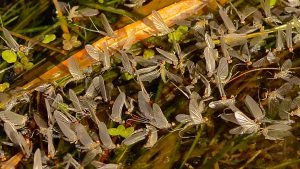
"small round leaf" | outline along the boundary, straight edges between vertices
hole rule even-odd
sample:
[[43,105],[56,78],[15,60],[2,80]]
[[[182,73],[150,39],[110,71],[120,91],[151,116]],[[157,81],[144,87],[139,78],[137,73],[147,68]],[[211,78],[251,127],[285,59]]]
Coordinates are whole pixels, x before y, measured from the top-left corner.
[[13,63],[17,61],[17,56],[15,52],[10,50],[6,50],[2,52],[2,56],[3,60],[4,60],[9,63]]
[[56,39],[56,35],[54,34],[48,34],[47,36],[46,34],[43,40],[43,41],[41,42],[46,44],[51,42],[55,40]]

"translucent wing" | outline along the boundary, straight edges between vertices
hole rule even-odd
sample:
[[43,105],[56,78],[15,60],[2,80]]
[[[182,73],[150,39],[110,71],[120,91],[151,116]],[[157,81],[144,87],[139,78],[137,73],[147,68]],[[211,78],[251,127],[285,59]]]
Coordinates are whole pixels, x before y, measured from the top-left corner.
[[97,125],[99,130],[99,136],[102,143],[105,148],[110,149],[114,149],[116,146],[112,141],[108,133],[108,130],[105,124],[105,123],[99,121]]
[[262,58],[256,61],[251,65],[256,68],[258,67],[261,67],[268,63],[269,63],[266,57],[262,57]]
[[161,109],[155,102],[153,105],[153,113],[154,121],[150,123],[152,124],[156,127],[160,129],[170,128],[169,127],[171,126],[169,122],[168,122]]
[[222,100],[213,101],[209,103],[209,107],[213,109],[220,109],[228,107],[231,105],[234,105],[235,103],[235,99],[233,98],[230,99]]
[[158,132],[156,128],[152,126],[148,125],[146,126],[149,131],[149,136],[147,142],[144,146],[145,148],[149,148],[153,147],[156,142],[157,142],[158,138],[158,133],[156,132]]
[[39,128],[43,129],[44,127],[44,129],[48,127],[47,123],[46,122],[41,116],[39,113],[34,113],[33,116],[34,120],[38,126]]
[[91,146],[92,146],[94,142],[88,133],[85,127],[80,123],[74,123],[73,125],[78,139],[82,145],[86,148],[91,148]]
[[128,137],[122,141],[122,144],[127,145],[127,146],[130,145],[134,144],[144,139],[145,139],[148,134],[148,133],[149,132],[144,129],[139,129],[141,130],[137,130]]
[[208,73],[208,77],[211,77],[213,74],[216,68],[215,60],[213,52],[214,51],[210,48],[206,47],[204,51],[204,55],[206,63],[206,69]]
[[283,34],[282,30],[280,30],[277,32],[276,41],[276,50],[280,51],[284,49]]
[[113,30],[110,25],[106,17],[102,12],[100,15],[100,19],[103,26],[108,36],[112,37],[116,37],[116,35],[115,35]]
[[182,83],[183,81],[183,79],[179,76],[176,75],[172,73],[167,70],[165,71],[168,78],[169,79],[174,82],[178,83]]
[[22,115],[20,115],[11,111],[7,110],[3,110],[5,111],[0,111],[0,119],[4,121],[5,122],[9,122],[13,124],[16,128],[19,128],[24,127],[27,120],[27,117]]
[[300,107],[300,96],[296,96],[298,97],[294,98],[292,102],[290,107],[292,108],[290,109],[295,109],[299,107]]
[[85,46],[85,50],[87,51],[88,55],[92,57],[94,59],[98,61],[100,61],[100,52],[102,52],[95,47],[89,44],[88,44],[86,45]]
[[140,75],[146,73],[152,72],[154,70],[159,66],[157,65],[153,66],[150,66],[145,68],[139,69],[135,72]]
[[12,36],[11,34],[6,28],[2,27],[2,29],[4,36],[5,39],[4,39],[7,46],[11,49],[15,51],[19,51],[20,46],[15,40]]
[[133,69],[130,62],[128,55],[123,51],[119,51],[121,50],[118,51],[121,53],[121,59],[124,70],[130,74],[133,74]]
[[82,106],[75,92],[71,89],[69,89],[69,97],[72,102],[72,103],[74,107],[77,111],[82,112],[83,110],[82,111]]
[[199,104],[198,101],[198,99],[191,99],[189,102],[189,109],[190,117],[193,123],[195,124],[199,124],[203,123],[203,118],[201,113],[204,111],[204,102],[202,101],[201,100]]
[[79,80],[85,78],[85,77],[81,71],[78,63],[75,58],[71,57],[68,60],[68,67],[69,71],[73,77],[74,79]]
[[280,119],[289,120],[289,112],[291,109],[292,99],[289,97],[285,97],[287,98],[284,98],[281,102],[279,106],[279,111],[278,116],[279,114]]
[[110,57],[107,44],[105,41],[103,44],[103,57],[102,59],[104,67],[103,67],[102,71],[103,71],[107,70],[111,68],[111,64]]
[[224,9],[220,6],[219,7],[219,13],[226,27],[230,33],[234,32],[236,31],[236,27],[234,25],[232,21],[229,17]]
[[286,40],[287,46],[291,52],[293,50],[293,46],[292,31],[292,24],[288,22],[286,28]]
[[223,82],[228,76],[228,63],[226,58],[224,57],[222,57],[219,61],[219,63],[217,71],[217,75]]
[[226,114],[227,113],[222,113],[220,116],[223,120],[233,122],[231,123],[239,124],[234,115],[234,113]]
[[248,108],[255,119],[255,120],[259,121],[263,119],[264,117],[264,116],[263,112],[258,104],[251,96],[247,95],[244,102],[245,102],[245,103],[247,107]]
[[84,166],[84,167],[90,164],[98,154],[102,153],[102,151],[100,147],[98,147],[96,148],[91,150],[87,152],[82,161],[82,166]]
[[157,79],[160,75],[160,74],[159,70],[155,70],[155,71],[143,74],[139,76],[140,80],[142,81],[146,81],[150,82],[154,80],[155,79]]
[[121,123],[122,121],[122,117],[121,119],[122,114],[122,110],[125,103],[126,96],[124,92],[120,92],[120,93],[116,99],[113,105],[112,110],[111,119],[115,122]]
[[[249,134],[256,133],[258,131],[259,127],[254,121],[249,118],[243,113],[240,111],[236,111],[235,110],[234,115],[237,121],[245,130],[245,134]],[[244,133],[240,133],[243,134],[244,134]]]
[[91,8],[84,8],[77,11],[83,16],[88,17],[90,17],[95,16],[99,14],[99,10]]
[[213,49],[214,47],[215,49],[215,45],[212,39],[207,32],[206,34],[205,32],[205,41],[208,47]]
[[37,149],[34,154],[34,160],[33,169],[42,169],[42,162],[40,149]]
[[273,140],[281,140],[285,137],[290,136],[292,136],[291,132],[289,131],[292,127],[288,125],[284,124],[272,124],[274,125],[270,125],[265,128],[264,128],[262,132],[266,139]]
[[71,121],[62,113],[58,111],[54,111],[54,116],[56,120],[56,121],[60,128],[62,132],[66,137],[67,141],[74,142],[78,141],[76,133],[70,128],[70,125]]
[[160,14],[156,11],[152,11],[152,21],[154,25],[154,26],[158,32],[162,35],[168,34],[169,33],[173,31],[164,23],[163,19]]
[[108,96],[107,93],[106,88],[103,77],[100,75],[99,77],[98,75],[99,85],[100,83],[99,87],[101,95],[105,102],[109,101],[108,100]]
[[86,91],[85,95],[83,96],[85,97],[92,98],[96,97],[96,96],[98,93],[98,89],[99,89],[101,85],[100,82],[99,77],[95,77],[92,81],[90,85]]
[[289,59],[288,59],[282,64],[281,69],[282,71],[289,70],[292,66],[292,61]]
[[187,123],[193,120],[191,119],[190,115],[182,114],[178,114],[175,118],[178,122],[183,123]]
[[145,117],[151,121],[153,118],[153,114],[151,106],[148,102],[144,95],[142,91],[139,91],[138,94],[138,105],[141,112]]
[[158,48],[155,49],[162,55],[173,62],[174,65],[178,65],[178,59],[175,54],[168,52]]

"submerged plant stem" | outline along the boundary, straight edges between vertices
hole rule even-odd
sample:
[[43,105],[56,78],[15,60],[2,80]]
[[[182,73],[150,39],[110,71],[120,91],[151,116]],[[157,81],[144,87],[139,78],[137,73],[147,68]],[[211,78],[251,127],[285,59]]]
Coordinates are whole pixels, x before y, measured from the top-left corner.
[[188,152],[186,153],[188,154],[185,154],[183,162],[181,164],[179,169],[182,169],[189,158],[191,154],[199,140],[201,136],[202,132],[204,128],[204,124],[201,124],[201,126],[197,133],[197,134]]

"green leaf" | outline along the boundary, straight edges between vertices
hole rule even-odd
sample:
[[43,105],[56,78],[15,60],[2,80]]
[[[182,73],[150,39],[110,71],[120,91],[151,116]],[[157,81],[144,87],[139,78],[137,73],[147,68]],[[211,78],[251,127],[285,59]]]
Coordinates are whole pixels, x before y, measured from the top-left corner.
[[270,0],[269,3],[271,8],[274,7],[277,1],[278,0]]
[[120,136],[124,138],[126,138],[130,136],[134,131],[134,127],[129,127],[125,129],[124,132],[120,133]]
[[55,40],[56,39],[56,35],[54,34],[48,34],[47,36],[46,34],[43,40],[43,41],[41,42],[46,44],[51,42]]
[[116,128],[109,128],[108,131],[109,135],[114,136],[118,136],[119,134],[119,130]]
[[15,52],[10,50],[6,50],[2,52],[2,56],[3,60],[4,60],[9,63],[13,63],[17,61],[17,56]]

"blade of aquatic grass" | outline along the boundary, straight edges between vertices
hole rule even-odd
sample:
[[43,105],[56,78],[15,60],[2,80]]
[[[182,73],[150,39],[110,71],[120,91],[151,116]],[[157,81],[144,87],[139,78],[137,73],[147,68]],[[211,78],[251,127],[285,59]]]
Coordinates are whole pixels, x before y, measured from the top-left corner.
[[197,134],[190,148],[186,154],[184,155],[184,159],[181,164],[179,169],[182,169],[185,165],[185,164],[189,158],[191,154],[199,140],[203,131],[204,127],[204,126],[202,123],[201,126],[197,133]]

